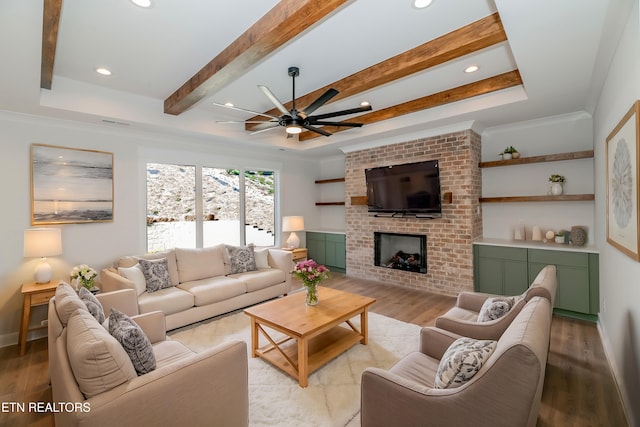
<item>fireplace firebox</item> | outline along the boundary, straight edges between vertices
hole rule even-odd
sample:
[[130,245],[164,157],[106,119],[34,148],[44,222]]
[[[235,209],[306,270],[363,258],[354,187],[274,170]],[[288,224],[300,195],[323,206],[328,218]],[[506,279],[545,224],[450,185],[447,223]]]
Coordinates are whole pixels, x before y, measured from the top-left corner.
[[394,233],[374,232],[375,266],[427,274],[427,261],[426,236],[422,235],[402,234]]

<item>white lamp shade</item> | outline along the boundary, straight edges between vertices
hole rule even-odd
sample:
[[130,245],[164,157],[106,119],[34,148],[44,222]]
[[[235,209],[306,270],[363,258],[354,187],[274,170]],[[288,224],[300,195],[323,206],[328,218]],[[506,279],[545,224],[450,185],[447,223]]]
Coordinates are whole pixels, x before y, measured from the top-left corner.
[[62,254],[61,235],[61,230],[58,228],[35,228],[25,230],[24,235],[24,257],[42,257],[53,256]]
[[304,231],[304,220],[302,216],[284,216],[282,221],[283,227],[282,232],[287,232]]

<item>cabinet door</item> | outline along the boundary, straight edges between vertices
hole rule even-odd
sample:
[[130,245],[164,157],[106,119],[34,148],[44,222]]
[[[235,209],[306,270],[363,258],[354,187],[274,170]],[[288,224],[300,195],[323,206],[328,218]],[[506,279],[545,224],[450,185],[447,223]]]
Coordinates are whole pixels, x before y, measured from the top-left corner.
[[527,249],[519,248],[477,245],[474,254],[477,259],[473,261],[476,268],[474,275],[476,278],[475,285],[476,291],[495,294],[508,295],[519,295],[527,289],[528,285]]
[[325,239],[325,233],[306,232],[306,238],[308,253],[308,258],[312,259],[318,263],[322,264],[326,264],[326,258],[325,254],[326,250]]
[[338,270],[344,271],[346,267],[346,250],[345,235],[339,234],[325,234],[325,248],[326,264]]

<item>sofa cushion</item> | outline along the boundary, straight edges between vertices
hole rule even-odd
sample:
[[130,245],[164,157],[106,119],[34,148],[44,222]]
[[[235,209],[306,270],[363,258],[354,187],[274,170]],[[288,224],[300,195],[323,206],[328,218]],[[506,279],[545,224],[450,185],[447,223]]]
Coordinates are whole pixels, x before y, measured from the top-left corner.
[[168,269],[168,263],[166,258],[159,258],[161,259],[150,260],[140,259],[139,264],[146,280],[146,292],[155,292],[173,286]]
[[268,262],[269,250],[268,248],[256,249],[254,247],[254,255],[257,269],[270,269],[271,267],[269,263]]
[[70,285],[64,282],[61,282],[56,289],[55,296],[56,306],[55,306],[59,319],[63,326],[66,326],[71,315],[78,309],[87,311],[87,308],[75,291]]
[[119,274],[124,277],[133,282],[138,296],[139,295],[146,291],[146,280],[139,263],[135,263],[137,264],[132,267],[118,267],[117,269]]
[[227,245],[226,248],[229,256],[230,264],[230,270],[229,274],[233,274],[253,271],[257,270],[253,246],[242,247]]
[[498,319],[508,313],[515,303],[515,297],[489,297],[484,302],[479,312],[477,322],[485,322]]
[[121,257],[116,263],[116,267],[132,267],[138,263],[140,259],[152,260],[162,258],[167,258],[167,262],[172,284],[175,286],[179,284],[179,279],[177,267],[177,263],[174,249],[170,249],[165,251],[145,254],[141,256],[129,256]]
[[144,293],[138,297],[138,305],[140,313],[146,313],[157,310],[162,312],[166,315],[168,315],[186,310],[194,306],[194,296],[190,293],[176,287],[169,287],[153,293]]
[[130,359],[138,376],[152,371],[156,368],[156,362],[152,346],[150,340],[138,325],[130,318],[123,313],[115,309],[111,309],[109,317],[109,332],[123,347]]
[[246,284],[246,292],[252,292],[269,287],[286,281],[286,275],[282,270],[276,269],[270,269],[266,270],[261,270],[235,274],[227,276],[242,281]]
[[165,366],[189,357],[192,357],[195,353],[183,344],[175,340],[167,339],[153,344],[153,350],[156,362],[156,369],[160,369]]
[[225,276],[223,256],[224,245],[217,245],[212,247],[202,248],[175,248],[180,283],[188,282],[218,276]]
[[67,336],[66,346],[70,364],[81,392],[88,398],[98,395],[137,377],[136,372],[131,361],[125,351],[115,338],[106,331],[87,310],[77,310],[70,316],[66,330]]
[[99,323],[103,323],[105,319],[105,314],[102,306],[98,299],[92,294],[89,290],[82,286],[79,291],[78,294],[80,298],[85,305],[90,314],[94,316]]
[[246,284],[242,281],[226,276],[218,276],[214,277],[180,284],[179,288],[193,295],[196,306],[202,306],[229,299],[247,292]]
[[472,378],[480,369],[486,360],[491,356],[497,345],[497,341],[489,340],[478,340],[466,337],[462,337],[453,342],[445,352],[439,364],[434,383],[435,388],[455,388],[461,386]]

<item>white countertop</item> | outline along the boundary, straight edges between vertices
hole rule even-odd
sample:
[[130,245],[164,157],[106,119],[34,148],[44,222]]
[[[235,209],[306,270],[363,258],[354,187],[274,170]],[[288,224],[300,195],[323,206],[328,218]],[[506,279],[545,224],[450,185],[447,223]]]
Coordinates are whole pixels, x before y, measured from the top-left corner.
[[598,249],[592,245],[576,246],[565,244],[560,244],[553,242],[547,242],[527,240],[513,240],[493,238],[484,238],[474,241],[474,244],[485,245],[526,248],[563,251],[576,252],[599,253]]

